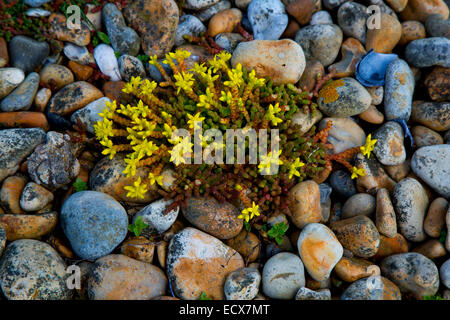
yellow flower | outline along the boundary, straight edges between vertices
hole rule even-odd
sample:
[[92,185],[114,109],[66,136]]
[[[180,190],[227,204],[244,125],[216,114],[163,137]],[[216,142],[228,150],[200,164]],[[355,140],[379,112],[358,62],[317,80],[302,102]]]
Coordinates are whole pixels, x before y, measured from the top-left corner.
[[127,197],[133,198],[137,198],[144,199],[146,191],[147,192],[148,191],[146,183],[141,185],[141,179],[140,177],[134,182],[133,186],[125,186],[124,189],[130,192],[127,193]]
[[150,185],[154,185],[155,183],[155,182],[162,186],[163,184],[163,177],[162,175],[156,176],[152,173],[150,171],[149,175]]
[[194,116],[190,115],[192,114],[187,114],[187,115],[189,119],[187,122],[189,124],[189,128],[191,129],[198,128],[198,124],[195,122],[201,122],[206,119],[205,118],[200,116],[202,114],[199,112]]
[[117,108],[116,102],[115,100],[112,102],[106,101],[105,104],[106,107],[103,109],[102,113],[98,113],[100,114],[98,115],[104,119],[112,119]]
[[249,220],[253,219],[254,216],[258,216],[260,215],[259,210],[259,205],[256,205],[255,202],[252,202],[252,207],[247,208],[243,210],[242,209],[242,214],[237,217],[240,219],[245,219],[246,222],[249,222]]
[[151,141],[147,141],[147,139],[144,139],[143,141],[134,147],[133,148],[134,151],[138,154],[138,158],[141,158],[145,156],[145,155],[149,157],[156,151],[160,148]]
[[258,78],[257,79],[255,70],[252,70],[249,74],[249,85],[253,87],[262,87],[265,83],[265,79],[263,78]]
[[359,177],[360,176],[362,177],[366,175],[366,173],[364,169],[363,168],[359,169],[355,167],[353,167],[352,170],[352,174],[351,179],[355,179]]
[[138,93],[138,89],[142,82],[140,76],[136,77],[132,77],[131,79],[125,86],[122,90],[125,93],[134,94]]
[[193,144],[191,142],[190,144],[190,139],[189,137],[185,137],[176,145],[169,152],[171,156],[170,161],[171,161],[177,166],[182,163],[186,163],[186,160],[184,156],[185,154],[187,155],[192,153],[192,148]]
[[272,122],[273,125],[275,126],[284,121],[280,118],[276,117],[276,114],[282,111],[280,107],[278,102],[274,107],[271,103],[269,106],[269,108],[265,116],[266,119]]
[[189,73],[185,73],[183,72],[174,75],[175,80],[176,80],[175,84],[178,88],[177,93],[178,95],[181,89],[182,89],[187,92],[191,92],[193,91],[192,87],[194,84],[193,75]]
[[204,63],[200,64],[196,62],[192,68],[190,70],[200,75],[204,76],[207,70],[206,66],[204,66]]
[[219,100],[225,102],[229,105],[233,104],[232,103],[233,99],[232,93],[230,91],[224,92],[226,91],[221,91],[221,98],[220,96]]
[[111,120],[105,119],[102,121],[100,121],[95,124],[94,125],[94,131],[96,136],[98,140],[101,140],[109,138],[114,136],[113,131],[113,123]]
[[148,97],[152,96],[154,90],[157,86],[157,83],[154,81],[149,81],[147,78],[140,87],[140,94]]
[[[124,159],[124,160],[127,165],[126,169],[122,172],[128,177],[130,177],[135,176],[137,168],[139,164],[141,157],[135,153],[132,153],[128,158]],[[138,157],[135,156],[137,155]]]
[[272,151],[266,156],[262,156],[260,160],[260,164],[258,166],[260,173],[268,175],[272,174],[271,171],[273,165],[281,165],[284,163],[283,162],[280,158],[282,151],[283,150],[279,150],[278,155],[274,154],[275,155],[272,155]]
[[241,64],[237,64],[236,68],[229,71],[228,73],[229,81],[225,81],[224,84],[226,86],[231,87],[235,86],[240,87],[240,85],[244,82],[243,77],[242,66]]
[[292,178],[294,175],[298,177],[300,176],[300,172],[297,169],[302,167],[305,166],[305,162],[304,164],[299,158],[296,158],[294,163],[290,164],[289,175],[289,179],[293,179]]
[[105,140],[100,141],[100,145],[101,143],[105,148],[102,152],[103,155],[110,155],[110,159],[113,159],[117,151],[116,150],[115,146],[114,146],[112,141],[108,139],[103,139]]
[[149,64],[152,65],[156,66],[158,64],[158,60],[157,55],[154,55],[150,57]]
[[374,147],[377,141],[377,139],[371,139],[371,134],[369,134],[366,139],[365,145],[360,147],[361,153],[362,151],[363,156],[366,156],[367,154],[367,158],[370,158],[371,153],[374,149]]

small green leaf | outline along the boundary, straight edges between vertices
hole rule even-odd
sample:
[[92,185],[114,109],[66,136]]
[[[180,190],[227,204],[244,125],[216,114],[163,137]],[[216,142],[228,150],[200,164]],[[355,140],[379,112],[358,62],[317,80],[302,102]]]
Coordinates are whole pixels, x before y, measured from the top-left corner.
[[96,34],[101,41],[106,44],[111,44],[110,40],[107,34],[104,33],[100,31],[97,31]]
[[77,178],[77,179],[73,184],[74,189],[75,187],[76,192],[84,191],[88,189],[87,186],[87,185],[84,181],[79,178]]
[[425,296],[424,295],[423,300],[446,300],[439,295],[437,294],[433,296]]
[[442,230],[440,236],[439,241],[443,244],[444,244],[446,240],[447,234],[445,230]]
[[114,53],[117,59],[119,59],[121,55],[118,51],[114,51]]
[[203,290],[200,296],[200,300],[211,300],[211,298],[207,297],[206,291],[205,293]]
[[282,244],[284,240],[284,236],[289,227],[289,226],[284,223],[284,222],[280,222],[282,223],[275,224],[267,233],[269,237],[274,238],[278,245],[280,245]]
[[147,224],[143,221],[142,216],[138,216],[135,221],[134,224],[130,224],[128,225],[128,229],[131,233],[132,231],[136,237],[139,237],[144,229],[148,227],[148,224]]
[[99,43],[99,40],[97,36],[94,36],[92,39],[92,44],[95,48]]
[[144,64],[148,62],[150,59],[150,57],[149,56],[144,54],[145,55],[139,55],[136,57],[144,63]]
[[247,232],[250,232],[251,228],[251,227],[250,223],[244,220],[244,226]]

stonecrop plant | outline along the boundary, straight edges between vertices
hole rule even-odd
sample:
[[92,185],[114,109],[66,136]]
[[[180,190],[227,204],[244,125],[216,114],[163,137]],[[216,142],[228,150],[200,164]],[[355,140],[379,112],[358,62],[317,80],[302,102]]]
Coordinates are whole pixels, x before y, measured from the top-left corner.
[[[173,74],[169,75],[155,57],[150,57],[149,63],[157,68],[165,80],[160,83],[134,76],[122,91],[132,96],[132,101],[125,105],[117,101],[108,104],[101,114],[102,120],[95,124],[95,136],[104,148],[103,153],[112,159],[119,153],[125,153],[126,168],[123,173],[128,177],[134,177],[138,168],[147,166],[150,170],[148,177],[135,179],[133,185],[125,187],[130,198],[143,198],[151,186],[158,185],[158,192],[164,197],[174,199],[171,207],[181,205],[191,196],[212,196],[220,201],[227,200],[235,203],[237,199],[244,208],[240,217],[247,222],[253,218],[261,220],[267,213],[290,212],[285,200],[290,188],[302,180],[316,177],[323,169],[330,168],[332,159],[351,167],[344,158],[336,156],[330,157],[327,151],[328,147],[326,142],[331,125],[317,133],[315,126],[307,134],[302,134],[298,126],[292,123],[292,116],[301,110],[310,113],[316,112],[315,98],[320,87],[326,81],[319,81],[313,93],[302,90],[292,85],[274,85],[271,80],[256,77],[255,71],[248,72],[238,63],[233,69],[230,65],[231,54],[223,51],[206,62],[193,62],[188,51],[178,50],[166,55],[163,63],[169,65]],[[225,141],[213,141],[202,133],[209,129],[215,129],[225,135],[227,129],[241,129],[268,130],[267,145],[271,146],[271,130],[278,129],[278,151],[270,150],[258,159],[258,163],[250,164],[248,151],[244,163],[194,163],[193,134],[198,131],[200,123],[202,129],[199,138],[203,149],[212,155],[225,148]],[[175,181],[169,190],[162,188],[162,170],[170,166],[175,172]],[[180,129],[186,130],[190,136],[177,136],[173,133]],[[270,173],[272,164],[279,166],[277,172]],[[246,152],[250,148],[249,141],[245,140]]]

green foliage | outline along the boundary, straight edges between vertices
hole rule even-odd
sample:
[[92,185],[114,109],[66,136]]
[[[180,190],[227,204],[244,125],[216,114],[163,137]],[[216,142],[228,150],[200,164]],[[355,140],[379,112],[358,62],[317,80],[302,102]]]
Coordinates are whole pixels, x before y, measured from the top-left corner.
[[100,31],[97,31],[96,34],[101,41],[106,44],[111,44],[111,42],[107,34],[104,33]]
[[200,296],[200,300],[211,300],[211,298],[207,297],[206,291],[205,293],[203,290]]
[[144,229],[148,227],[148,226],[143,220],[141,216],[138,216],[135,221],[134,224],[130,224],[128,225],[128,229],[131,233],[132,231],[136,237],[139,237]]
[[446,299],[442,298],[443,297],[437,294],[433,296],[425,296],[424,295],[423,300],[444,300]]
[[251,227],[250,223],[244,220],[244,226],[247,232],[250,232],[251,231]]
[[147,55],[146,54],[142,55],[138,55],[137,58],[141,61],[142,61],[143,64],[147,63],[150,59],[151,58]]
[[444,230],[442,230],[440,236],[439,241],[443,244],[445,243],[447,235],[447,232]]
[[274,238],[276,242],[280,245],[283,243],[283,239],[285,234],[289,227],[289,226],[284,223],[285,222],[280,222],[282,223],[275,224],[267,233],[269,237]]
[[79,178],[77,178],[77,179],[73,184],[74,189],[75,187],[76,192],[84,191],[88,189],[87,186],[87,185],[84,181]]

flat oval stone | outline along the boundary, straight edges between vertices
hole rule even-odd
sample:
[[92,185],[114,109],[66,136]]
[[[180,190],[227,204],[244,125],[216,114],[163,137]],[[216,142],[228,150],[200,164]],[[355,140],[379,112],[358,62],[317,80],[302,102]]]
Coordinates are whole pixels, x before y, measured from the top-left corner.
[[243,220],[238,218],[240,214],[239,210],[234,206],[226,201],[222,203],[211,197],[206,198],[190,198],[187,203],[187,205],[182,211],[184,216],[188,221],[201,230],[206,232],[217,238],[224,240],[237,236],[243,227]]
[[21,194],[20,201],[20,205],[22,209],[28,212],[38,211],[44,208],[45,206],[53,201],[54,197],[53,193],[52,193],[43,187],[33,182],[26,183],[26,185]]
[[324,118],[319,124],[319,128],[320,130],[324,129],[329,121],[332,121],[332,127],[329,132],[328,143],[333,146],[332,153],[337,154],[351,148],[364,145],[366,138],[364,130],[354,121],[350,118],[332,117],[334,118]]
[[244,267],[244,262],[239,253],[224,244],[219,240],[203,232],[193,228],[188,227],[179,232],[172,239],[168,247],[166,271],[174,293],[183,300],[196,300],[200,298],[202,291],[206,293],[208,297],[214,300],[219,300],[224,299],[224,292],[223,288],[227,275],[239,269]]
[[253,232],[248,232],[244,229],[237,235],[237,236],[226,241],[226,244],[241,254],[241,255],[246,261],[250,263],[256,261],[260,255],[261,247],[262,247],[261,242],[258,237]]
[[364,156],[360,153],[358,153],[355,158],[355,166],[359,169],[364,169],[366,174],[365,176],[359,177],[357,179],[357,190],[360,192],[371,192],[380,188],[385,188],[392,192],[396,184],[394,180],[388,175],[381,164],[377,161],[375,157],[370,157],[370,159]]
[[422,126],[416,126],[411,129],[411,135],[412,133],[414,143],[417,148],[434,145],[439,145],[444,144],[444,140],[442,136],[436,132],[426,127]]
[[21,69],[17,68],[0,68],[0,99],[3,99],[5,97],[18,86],[23,82],[25,78],[25,74],[24,73]]
[[393,194],[393,203],[396,210],[398,224],[401,234],[407,239],[414,242],[419,242],[425,240],[426,236],[424,232],[424,219],[427,208],[428,208],[429,200],[425,190],[418,181],[412,178],[405,178],[396,185]]
[[449,15],[449,9],[444,0],[409,0],[406,7],[401,13],[402,19],[407,20],[418,20],[424,23],[428,17],[433,14],[437,14],[441,15],[443,19],[448,19]]
[[449,289],[450,289],[450,259],[449,259],[441,265],[440,270],[440,277],[443,284],[445,286]]
[[298,82],[305,69],[306,62],[302,48],[295,42],[289,39],[275,41],[263,40],[258,40],[246,42],[241,42],[234,51],[231,62],[233,67],[240,63],[246,70],[255,70],[258,77],[270,77],[275,84],[281,84],[294,83]]
[[376,226],[379,232],[384,235],[391,238],[395,237],[397,233],[397,229],[396,214],[387,189],[382,188],[378,190],[376,198],[376,216],[375,223],[376,221]]
[[336,265],[334,270],[337,276],[343,280],[347,282],[353,282],[358,280],[364,278],[380,273],[379,267],[367,260],[359,258],[354,257],[350,258],[344,256]]
[[320,192],[319,185],[310,179],[309,181],[300,182],[289,191],[287,202],[289,206],[291,214],[291,220],[294,225],[301,229],[305,227],[307,224],[320,222],[322,218],[320,203]]
[[402,127],[396,122],[390,121],[387,122],[373,133],[373,139],[377,139],[375,146],[373,151],[377,158],[380,163],[384,165],[398,165],[403,163],[406,159],[406,150],[404,146],[404,135]]
[[44,67],[39,73],[40,77],[40,81],[50,87],[54,86],[59,89],[73,82],[74,82],[74,76],[70,69],[62,65],[53,64],[49,64]]
[[394,254],[405,253],[409,251],[408,242],[399,232],[394,237],[390,238],[380,234],[380,244],[379,249],[377,253],[373,258],[377,260],[390,256]]
[[118,65],[120,73],[121,76],[123,80],[127,82],[131,80],[132,77],[138,77],[145,78],[146,75],[144,66],[142,62],[137,58],[133,56],[127,55],[122,55],[119,59],[118,61]]
[[411,118],[414,122],[419,123],[431,129],[439,132],[444,131],[450,130],[450,102],[444,102],[440,103],[436,102],[415,102],[412,107],[412,111]]
[[401,293],[398,287],[387,279],[379,276],[372,276],[370,277],[361,279],[352,283],[344,292],[341,297],[342,300],[401,300]]
[[72,123],[77,124],[80,122],[87,131],[95,135],[94,128],[94,124],[102,119],[99,114],[106,108],[106,102],[112,102],[110,98],[104,97],[96,100],[88,104],[84,107],[73,113],[70,119]]
[[432,72],[427,76],[424,82],[425,86],[427,87],[430,98],[435,101],[441,101],[450,100],[450,68],[438,67],[434,68]]
[[261,280],[261,276],[258,270],[254,268],[243,268],[230,273],[227,277],[225,282],[224,289],[225,296],[227,300],[252,300],[256,297],[258,293]]
[[0,109],[5,112],[20,111],[25,111],[30,109],[32,105],[39,86],[39,76],[36,72],[31,72],[20,85],[5,98],[1,101],[0,105]]
[[369,194],[363,193],[358,193],[349,198],[344,204],[342,208],[342,218],[344,219],[353,217],[358,215],[362,215],[366,216],[371,217],[375,211],[376,203],[375,197]]
[[351,37],[355,38],[364,44],[366,40],[366,21],[369,15],[367,13],[367,7],[361,4],[354,2],[346,2],[339,7],[338,12],[338,23],[347,37]]
[[23,70],[26,74],[33,71],[46,59],[50,52],[50,47],[46,41],[40,42],[25,36],[20,35],[13,37],[9,44],[9,49],[11,64],[12,67],[19,68]]
[[50,213],[36,214],[18,214],[20,215],[4,214],[0,215],[0,224],[6,232],[7,238],[10,241],[21,239],[38,239],[51,233],[57,225],[57,218],[58,214],[55,212],[48,212]]
[[112,47],[103,43],[94,48],[94,58],[101,72],[109,77],[111,81],[120,81],[122,78],[119,69],[117,58]]
[[155,234],[161,234],[168,230],[176,220],[178,216],[179,211],[179,207],[170,211],[165,213],[167,207],[172,204],[173,200],[167,200],[161,199],[150,204],[138,212],[133,216],[133,224],[138,217],[142,217],[142,221],[148,225],[142,232],[150,235]]
[[414,154],[411,161],[411,167],[415,174],[431,187],[439,194],[447,198],[450,198],[450,164],[449,160],[450,154],[450,145],[446,144],[439,145],[423,147],[417,150]]
[[[242,12],[236,8],[231,8],[233,9],[228,9],[221,11],[215,15],[211,18],[209,23],[207,32],[209,36],[214,37],[221,33],[229,32],[233,32],[238,23],[242,22]],[[199,23],[202,23],[198,19],[194,17],[194,19],[197,19]],[[198,29],[202,29],[200,25]]]
[[49,18],[50,31],[58,40],[63,41],[70,42],[76,45],[83,46],[88,45],[91,41],[91,34],[88,26],[83,21],[78,27],[70,30],[67,26],[66,15],[53,13]]
[[314,291],[305,287],[301,287],[298,291],[296,295],[295,300],[331,300],[331,293],[329,289],[323,289],[316,291]]
[[336,80],[323,87],[319,92],[319,97],[318,102],[320,110],[327,115],[331,117],[345,117],[357,115],[365,111],[370,107],[372,100],[371,96],[363,86],[353,78],[344,78],[342,79]]
[[82,65],[86,65],[91,63],[95,63],[95,60],[92,54],[93,53],[90,53],[86,47],[79,46],[69,43],[67,43],[64,47],[64,53],[67,58],[72,61],[73,61]]
[[449,202],[444,198],[440,197],[435,199],[430,205],[426,216],[424,222],[424,230],[428,236],[436,238],[440,237],[441,233],[445,226],[446,216],[449,206]]
[[26,239],[14,241],[8,245],[0,262],[0,286],[6,298],[10,300],[68,300],[72,297],[72,292],[67,286],[66,281],[70,274],[66,272],[66,265],[63,260],[51,246],[45,243],[35,240]]
[[254,39],[257,40],[278,40],[285,30],[288,24],[288,16],[285,10],[285,5],[279,0],[253,0],[247,8],[247,14],[253,31]]
[[415,67],[422,68],[434,66],[450,67],[450,39],[442,37],[432,37],[430,38],[420,39],[410,42],[406,48],[405,55],[406,59],[409,63]]
[[400,23],[397,18],[387,13],[382,12],[379,18],[380,20],[380,28],[368,28],[367,32],[366,43],[366,50],[373,50],[379,53],[389,53],[393,50],[400,40],[402,35],[402,27]]

